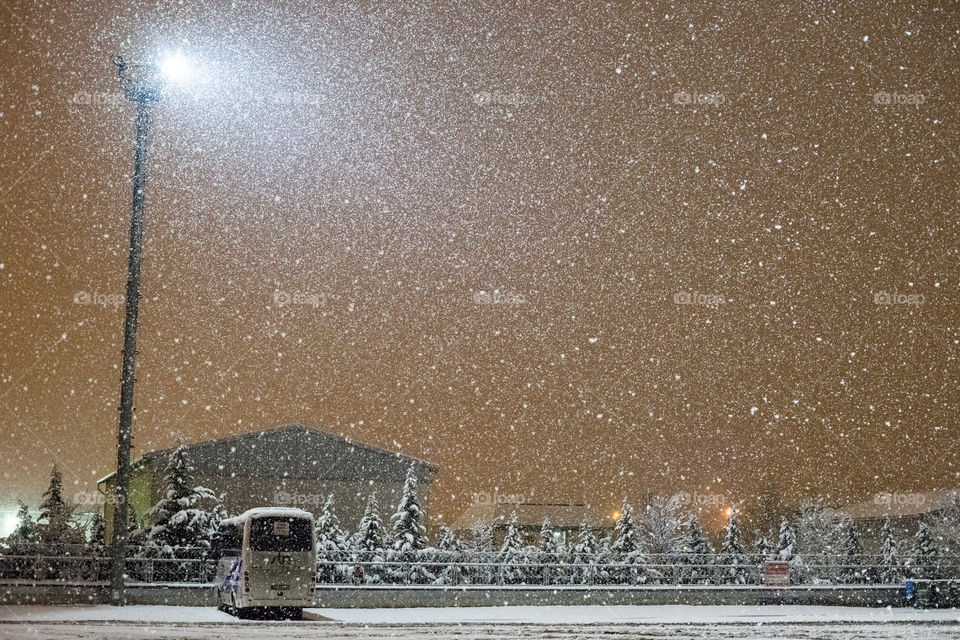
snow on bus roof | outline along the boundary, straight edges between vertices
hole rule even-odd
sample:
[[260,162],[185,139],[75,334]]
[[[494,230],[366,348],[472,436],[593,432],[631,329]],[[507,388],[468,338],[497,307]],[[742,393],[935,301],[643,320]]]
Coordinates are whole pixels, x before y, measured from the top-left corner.
[[313,515],[309,512],[298,508],[284,507],[256,507],[248,510],[238,516],[232,518],[224,519],[220,524],[229,525],[236,525],[244,523],[248,519],[264,517],[291,517],[308,518],[313,519]]

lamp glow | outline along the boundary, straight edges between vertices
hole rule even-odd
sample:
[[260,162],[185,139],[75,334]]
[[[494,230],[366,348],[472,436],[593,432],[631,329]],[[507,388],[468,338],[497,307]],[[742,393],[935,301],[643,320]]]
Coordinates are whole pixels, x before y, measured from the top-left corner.
[[19,524],[19,519],[15,513],[8,513],[3,515],[2,519],[0,519],[0,537],[6,537],[13,533]]
[[180,84],[190,81],[196,74],[196,69],[191,59],[178,50],[175,52],[166,52],[161,55],[158,64],[159,70],[162,78],[168,82]]

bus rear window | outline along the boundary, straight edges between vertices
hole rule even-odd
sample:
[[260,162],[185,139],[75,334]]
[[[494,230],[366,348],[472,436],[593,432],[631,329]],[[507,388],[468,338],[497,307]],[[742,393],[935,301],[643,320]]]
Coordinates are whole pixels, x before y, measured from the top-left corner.
[[252,519],[250,533],[250,549],[257,551],[310,551],[312,540],[311,521],[301,518],[269,517]]

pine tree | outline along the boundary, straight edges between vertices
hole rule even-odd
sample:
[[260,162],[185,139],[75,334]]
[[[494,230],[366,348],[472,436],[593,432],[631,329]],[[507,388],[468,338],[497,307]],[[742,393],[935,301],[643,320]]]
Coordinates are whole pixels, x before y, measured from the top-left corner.
[[842,522],[839,528],[843,546],[843,556],[842,561],[843,565],[838,576],[841,584],[854,584],[862,582],[864,577],[863,560],[863,546],[852,522]]
[[402,554],[410,555],[426,547],[427,543],[424,521],[425,516],[417,495],[417,479],[413,465],[408,470],[400,503],[391,519],[393,526],[393,550]]
[[610,561],[622,566],[615,568],[610,578],[615,581],[628,584],[633,584],[646,582],[650,575],[644,566],[646,562],[642,549],[641,531],[636,524],[633,507],[625,500],[614,528],[614,538],[610,547]]
[[375,492],[368,497],[364,515],[360,522],[357,532],[353,538],[351,546],[357,553],[358,559],[364,566],[364,581],[368,583],[378,583],[382,581],[384,572],[385,550],[385,529],[379,511],[379,507]]
[[613,557],[612,547],[613,543],[612,535],[609,532],[599,539],[597,548],[596,559],[597,572],[595,582],[599,584],[609,584],[615,577],[611,565]]
[[540,566],[538,573],[541,583],[545,585],[552,584],[558,575],[558,570],[554,565],[560,562],[560,555],[554,532],[549,518],[545,518],[540,528],[535,556],[537,562]]
[[[836,511],[828,507],[820,500],[807,500],[802,503],[795,523],[796,539],[791,566],[791,573],[798,583],[817,579],[828,580],[833,577],[835,570],[830,559],[836,557],[842,548],[838,535],[838,515]],[[805,555],[817,562],[817,566],[804,562]]]
[[440,527],[436,550],[450,554],[458,554],[462,549],[461,542],[453,530],[444,525]]
[[523,539],[518,526],[518,519],[515,510],[511,515],[499,554],[498,560],[501,565],[502,577],[504,584],[521,584],[525,582],[527,569],[524,565],[530,560],[526,557]]
[[914,538],[914,545],[909,563],[912,577],[930,579],[938,577],[939,557],[930,529],[926,522],[920,522]]
[[469,567],[473,575],[473,582],[483,584],[491,584],[494,579],[493,563],[495,562],[495,554],[493,550],[493,531],[491,526],[483,522],[478,522],[472,527],[471,536],[471,546],[468,560],[481,566]]
[[725,539],[717,560],[720,570],[718,578],[721,584],[746,584],[746,559],[741,539],[742,538],[736,516],[732,515],[729,519],[726,529]]
[[66,505],[63,498],[62,476],[55,463],[51,472],[50,483],[42,498],[37,526],[40,541],[45,544],[78,544],[84,541],[82,533],[76,528],[71,525],[73,510]]
[[210,546],[212,513],[206,509],[217,502],[215,494],[204,487],[194,485],[193,470],[187,455],[185,446],[181,445],[170,454],[163,482],[164,496],[148,511],[153,524],[147,535],[148,554],[154,556],[177,558],[188,556],[202,557]]
[[140,526],[138,517],[132,505],[129,506],[128,513],[128,523],[126,539],[128,544],[133,547],[138,547],[142,548],[147,542],[147,532]]
[[55,463],[51,469],[50,481],[48,487],[42,497],[39,520],[46,520],[48,524],[64,520],[67,516],[67,511],[65,503],[63,499],[62,475]]
[[553,529],[549,518],[545,518],[542,524],[538,540],[538,550],[544,562],[556,562],[557,546]]
[[376,493],[369,495],[364,514],[358,528],[355,547],[365,554],[361,556],[365,560],[377,552],[383,553],[385,530],[380,514]]
[[90,545],[96,549],[98,548],[102,548],[105,543],[105,522],[104,517],[98,513],[92,517],[89,528],[90,534],[89,541]]
[[455,585],[460,583],[462,574],[462,568],[459,563],[462,559],[463,548],[460,540],[452,529],[446,526],[441,526],[436,547],[437,560],[444,565],[435,583],[445,585]]
[[619,518],[616,523],[614,529],[615,538],[611,548],[615,562],[625,562],[632,554],[640,549],[640,535],[635,523],[633,509],[631,505],[624,501]]
[[789,561],[793,560],[796,544],[796,534],[788,519],[784,516],[781,520],[776,550],[777,555],[781,561]]
[[571,553],[571,563],[573,565],[572,584],[592,584],[596,581],[597,540],[591,528],[584,519],[580,526],[577,542]]
[[711,549],[710,545],[703,533],[697,517],[693,516],[688,523],[683,560],[688,567],[684,576],[685,581],[694,584],[705,584],[709,582],[711,572],[706,566]]
[[881,545],[881,558],[880,581],[884,584],[900,584],[904,579],[902,566],[899,558],[898,547],[889,518],[884,523],[881,533],[882,542]]
[[425,516],[417,495],[418,481],[412,464],[407,473],[400,502],[391,520],[393,529],[391,559],[400,562],[407,563],[408,568],[401,567],[393,572],[393,579],[401,581],[415,583],[432,582],[435,578],[431,576],[422,562],[425,555],[423,551],[427,545],[424,520]]
[[349,568],[345,563],[345,552],[347,548],[346,536],[334,511],[334,501],[333,494],[329,494],[324,504],[320,516],[316,521],[315,527],[316,537],[316,548],[318,563],[318,580],[327,583],[334,583],[349,573]]
[[773,549],[772,545],[766,536],[761,535],[757,535],[755,539],[754,548],[754,553],[761,564],[765,561],[772,555]]

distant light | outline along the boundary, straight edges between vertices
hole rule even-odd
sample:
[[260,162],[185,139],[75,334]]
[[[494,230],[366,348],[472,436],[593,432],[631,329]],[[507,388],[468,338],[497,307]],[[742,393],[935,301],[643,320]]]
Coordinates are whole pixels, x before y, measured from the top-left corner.
[[619,520],[621,516],[621,514],[619,511],[615,511],[612,516],[614,520]]
[[730,507],[728,507],[724,509],[724,513],[725,517],[730,518],[733,514],[733,509]]
[[11,512],[4,514],[0,521],[0,537],[6,537],[13,533],[19,524],[18,514]]
[[192,60],[178,50],[175,52],[166,52],[161,55],[158,64],[161,75],[166,82],[177,83],[185,83],[191,81],[196,75],[196,69]]

